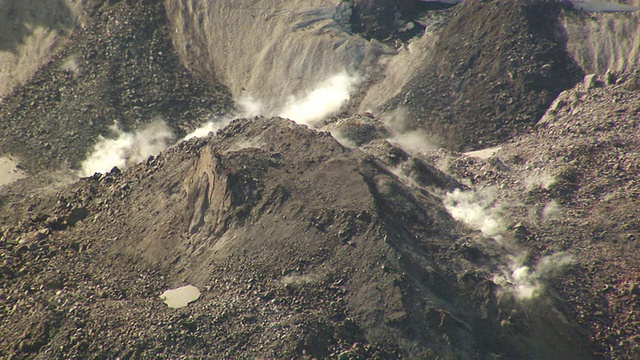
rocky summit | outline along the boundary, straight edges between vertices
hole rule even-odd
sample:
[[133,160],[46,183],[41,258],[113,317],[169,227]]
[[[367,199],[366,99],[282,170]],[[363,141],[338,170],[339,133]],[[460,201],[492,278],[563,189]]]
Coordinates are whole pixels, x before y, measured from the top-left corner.
[[0,1],[0,340],[0,357],[10,359],[205,359],[639,359],[640,249],[640,139],[639,4],[580,3],[539,0],[440,1],[398,0],[246,0],[199,2],[181,0]]

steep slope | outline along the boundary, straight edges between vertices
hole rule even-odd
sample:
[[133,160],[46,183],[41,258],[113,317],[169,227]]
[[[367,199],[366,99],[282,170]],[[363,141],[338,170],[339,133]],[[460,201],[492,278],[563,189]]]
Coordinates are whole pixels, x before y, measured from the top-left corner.
[[[32,39],[52,51],[32,57],[33,65],[51,61],[0,103],[0,166],[13,153],[31,176],[0,188],[0,358],[179,358],[188,356],[222,358],[363,358],[580,359],[638,358],[640,318],[634,314],[640,290],[638,251],[638,121],[640,74],[632,69],[589,78],[569,91],[560,92],[582,78],[582,70],[622,69],[637,64],[637,14],[583,15],[552,1],[469,1],[447,10],[410,18],[403,11],[418,1],[257,0],[198,2],[179,0],[47,2],[54,11],[31,22],[29,4],[8,0],[26,16],[18,38],[36,29],[18,50],[26,52]],[[281,118],[242,119],[207,137],[181,142],[139,164],[82,179],[58,176],[77,167],[100,136],[115,137],[114,121],[127,131],[166,121],[177,139],[206,120],[232,110],[231,93],[242,105],[254,105],[247,93],[265,97],[267,114],[337,72],[349,78],[346,96],[355,95],[341,111],[378,110],[382,116],[365,113],[342,114],[314,123],[332,132],[313,130]],[[197,301],[180,309],[167,308],[159,297],[165,290],[188,284],[197,286],[202,293]],[[500,144],[483,152],[485,159],[441,149],[421,152],[439,137],[442,146],[462,150]],[[410,24],[427,27],[423,35],[406,40]],[[332,87],[320,97],[331,98]]]
[[0,104],[0,152],[18,155],[27,171],[34,173],[62,168],[77,167],[100,136],[112,136],[111,127],[116,121],[121,128],[130,131],[160,118],[165,119],[177,135],[182,135],[193,129],[210,116],[228,112],[231,101],[225,88],[210,82],[206,84],[193,76],[182,66],[169,40],[166,15],[161,1],[119,1],[96,4],[94,8],[87,6],[92,12],[85,26],[73,28],[73,35],[65,44],[64,49],[55,54],[50,62],[36,73],[32,81],[18,88]]
[[181,0],[171,0],[166,3],[173,30],[173,40],[185,64],[202,78],[217,79],[228,86],[236,99],[260,100],[267,111],[286,103],[290,96],[303,94],[318,83],[334,74],[344,70],[361,77],[360,89],[349,108],[364,111],[389,112],[399,108],[407,113],[408,124],[412,129],[421,128],[441,137],[441,145],[452,149],[475,148],[501,141],[530,128],[560,91],[570,88],[582,78],[583,73],[566,50],[566,35],[559,19],[562,6],[559,2],[538,0],[520,1],[511,0],[482,2],[470,1],[444,11],[431,11],[432,6],[418,1],[397,2],[384,0],[345,2],[338,1],[284,0],[267,4],[261,1],[197,3]]
[[[264,357],[432,358],[457,356],[480,359],[500,355],[512,358],[589,358],[581,333],[571,320],[562,323],[562,303],[544,294],[531,304],[521,303],[491,280],[493,268],[502,255],[495,247],[459,248],[472,234],[452,221],[439,199],[424,188],[410,188],[372,156],[342,146],[327,133],[313,131],[284,119],[236,120],[213,137],[184,142],[130,170],[87,178],[56,195],[28,199],[3,218],[2,315],[2,356],[37,356],[155,357],[174,358],[178,356]],[[167,309],[158,296],[165,289],[189,283],[204,291],[199,301],[183,309]],[[434,170],[422,174],[433,183],[453,183]]]
[[[640,12],[618,13],[590,13],[566,11],[562,15],[561,20],[566,33],[566,45],[568,50],[579,65],[588,73],[604,74],[609,70],[618,72],[634,68],[640,61],[640,29],[638,25],[640,18]],[[640,5],[639,1],[628,1],[629,4]]]
[[561,94],[548,111],[532,134],[519,137],[503,145],[492,158],[485,160],[439,154],[431,160],[441,159],[451,172],[474,182],[477,189],[495,188],[486,211],[504,209],[502,215],[510,220],[504,224],[517,224],[514,229],[528,246],[534,259],[562,251],[572,255],[575,266],[554,286],[569,306],[583,328],[587,330],[597,356],[604,359],[621,358],[630,359],[638,357],[639,340],[637,330],[640,321],[633,309],[637,303],[640,263],[637,256],[639,243],[638,210],[640,151],[638,120],[640,101],[636,88],[637,74],[625,71],[605,88],[603,79],[596,81],[601,87],[585,89],[583,84]]
[[29,81],[38,69],[49,61],[54,54],[61,49],[69,37],[74,26],[85,21],[87,17],[83,10],[91,7],[92,1],[75,0],[71,1],[54,0],[43,3],[37,0],[5,0],[0,5],[0,101],[16,87]]
[[249,0],[202,2],[195,2],[183,0],[167,0],[166,5],[172,28],[171,35],[183,62],[202,79],[219,81],[229,88],[235,99],[248,98],[261,101],[267,113],[287,102],[290,96],[303,94],[325,79],[342,71],[368,76],[368,69],[373,70],[377,56],[392,49],[350,34],[351,3],[335,0],[324,1],[312,0]]
[[[507,1],[468,1],[454,7],[439,29],[410,45],[410,54],[416,47],[417,56],[410,56],[411,61],[422,65],[403,83],[393,85],[382,82],[374,93],[384,96],[385,91],[396,96],[383,102],[378,98],[365,99],[363,106],[388,111],[399,108],[403,111],[411,128],[421,128],[441,136],[441,145],[451,149],[475,149],[496,144],[532,127],[558,93],[571,87],[582,78],[583,73],[565,49],[563,29],[558,19],[562,5],[554,1]],[[403,62],[391,63],[392,71],[394,66],[402,66]]]

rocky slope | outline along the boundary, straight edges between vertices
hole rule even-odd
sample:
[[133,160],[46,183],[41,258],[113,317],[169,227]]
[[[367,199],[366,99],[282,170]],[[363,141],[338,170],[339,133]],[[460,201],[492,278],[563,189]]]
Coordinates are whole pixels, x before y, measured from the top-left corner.
[[549,104],[559,92],[571,87],[582,78],[583,73],[564,48],[563,30],[558,21],[562,7],[558,2],[530,1],[499,1],[495,2],[466,2],[451,9],[448,19],[436,33],[437,37],[421,70],[403,86],[399,93],[381,107],[386,110],[400,108],[406,111],[406,117],[411,120],[410,128],[424,128],[441,136],[441,144],[451,149],[477,149],[495,144],[533,126]]
[[[636,67],[640,59],[640,30],[637,26],[640,16],[639,12],[619,13],[590,13],[569,11],[564,13],[561,20],[566,33],[567,49],[571,55],[586,72],[604,74],[608,70],[620,72],[626,69]],[[639,6],[640,2],[636,0],[625,2],[632,5]]]
[[111,136],[110,127],[117,123],[120,128],[129,131],[160,118],[165,119],[178,135],[183,135],[213,115],[218,115],[230,109],[231,100],[223,86],[206,85],[184,69],[168,37],[168,26],[164,8],[160,2],[127,2],[86,5],[86,10],[93,12],[85,27],[75,27],[73,36],[65,44],[64,48],[55,54],[49,64],[38,71],[27,85],[18,88],[0,104],[0,152],[18,155],[23,166],[33,173],[69,167],[77,168],[100,135]]
[[[439,137],[439,145],[455,150],[479,148],[497,143],[531,128],[556,96],[579,81],[584,74],[579,64],[591,72],[607,66],[618,71],[637,60],[637,48],[632,24],[638,20],[633,14],[608,14],[589,22],[573,8],[556,1],[539,1],[467,2],[445,10],[419,1],[388,1],[378,0],[347,2],[293,1],[268,2],[250,1],[204,5],[181,0],[172,0],[167,3],[174,41],[184,62],[203,79],[219,79],[228,86],[235,98],[260,100],[267,109],[275,109],[293,95],[303,94],[331,75],[344,70],[360,76],[359,89],[351,105],[353,109],[383,113],[404,112],[408,127],[424,129]],[[611,23],[620,24],[597,39],[589,29],[604,27]],[[595,57],[601,64],[593,67]]]
[[467,178],[478,189],[500,189],[491,196],[492,202],[485,207],[486,211],[501,210],[508,214],[513,228],[529,249],[531,257],[536,258],[561,251],[572,255],[575,267],[563,275],[563,281],[554,285],[583,328],[587,330],[596,355],[602,358],[637,358],[639,339],[637,335],[638,319],[634,314],[638,299],[638,230],[638,211],[637,200],[640,189],[638,185],[640,148],[638,122],[640,104],[636,84],[639,74],[632,72],[618,75],[617,81],[605,86],[602,78],[596,83],[598,87],[586,89],[583,83],[561,94],[531,134],[519,137],[505,144],[488,160],[472,159],[451,154],[433,153],[429,159],[440,163],[460,178]]
[[[637,14],[586,15],[551,1],[508,1],[468,2],[443,10],[410,1],[257,1],[197,3],[178,0],[59,2],[72,16],[51,51],[34,62],[47,62],[23,85],[16,87],[0,104],[0,155],[16,155],[28,177],[0,187],[0,356],[8,358],[309,358],[632,359],[640,357],[637,309],[640,282],[638,210],[640,75],[629,64],[637,64],[633,32]],[[163,118],[174,144],[158,155],[122,163],[123,167],[79,179],[76,172],[95,144],[124,134],[109,128],[114,122],[130,133],[160,122]],[[277,116],[239,118],[224,126],[220,116],[249,105],[246,95],[266,96],[259,110],[268,114],[310,92],[312,104],[334,93],[348,94],[312,129]],[[165,306],[159,294],[187,284],[197,286],[202,295],[186,307],[176,309]],[[208,119],[217,119],[209,136],[176,141]],[[317,93],[313,86],[345,68],[346,89],[322,85]],[[605,30],[584,36],[597,42],[593,48],[578,40],[582,22]],[[499,147],[463,155],[450,149],[473,149],[489,144]],[[584,71],[604,67],[616,70],[583,79]],[[147,132],[140,130],[132,140],[141,142]]]
[[5,0],[0,5],[0,100],[9,94],[14,88],[27,82],[40,67],[50,61],[52,56],[63,46],[75,26],[80,26],[89,18],[82,10],[82,0],[64,1],[58,0],[43,2],[36,0]]
[[[538,304],[521,304],[489,278],[501,253],[494,249],[460,249],[468,233],[453,222],[435,193],[460,185],[426,164],[412,174],[423,182],[422,191],[407,186],[381,162],[363,152],[343,147],[327,133],[313,131],[283,119],[236,120],[214,137],[184,142],[124,173],[117,171],[83,180],[57,194],[13,204],[15,213],[26,221],[3,231],[3,355],[21,358],[36,353],[46,357],[75,356],[155,356],[272,357],[423,358],[459,356],[478,359],[492,356],[564,358],[579,354],[582,359],[590,356],[576,327],[558,322],[564,308],[552,297],[540,295]],[[204,290],[202,296],[193,306],[180,310],[167,309],[158,298],[163,289],[190,283]],[[503,332],[504,321],[513,322],[510,333]]]

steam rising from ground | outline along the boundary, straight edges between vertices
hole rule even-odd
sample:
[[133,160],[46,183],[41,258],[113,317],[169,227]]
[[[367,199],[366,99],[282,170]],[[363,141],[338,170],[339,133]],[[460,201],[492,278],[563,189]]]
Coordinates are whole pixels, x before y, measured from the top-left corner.
[[97,172],[103,173],[109,171],[115,166],[120,168],[124,168],[131,164],[137,163],[147,159],[150,155],[155,155],[170,145],[174,138],[174,134],[164,121],[160,120],[156,120],[134,133],[123,132],[116,123],[111,127],[111,131],[116,135],[114,138],[108,138],[100,137],[100,140],[95,144],[92,152],[88,157],[81,165],[80,176],[90,176]]
[[469,191],[465,192],[458,189],[445,195],[444,202],[444,206],[454,219],[461,221],[474,229],[479,230],[486,236],[495,240],[502,245],[503,243],[503,233],[506,228],[501,206],[494,205],[495,193],[495,189],[487,188],[480,192]]
[[260,115],[264,112],[264,107],[263,103],[259,100],[254,98],[251,94],[239,98],[236,102],[242,111],[240,116],[247,117],[252,117]]
[[225,119],[208,122],[185,137],[184,140],[194,137],[202,137],[213,131],[214,132],[224,127],[234,118],[251,118],[259,115],[284,117],[309,126],[315,126],[321,120],[340,111],[348,101],[360,81],[359,76],[350,74],[344,70],[329,77],[303,96],[291,95],[285,104],[280,109],[266,109],[262,101],[253,97],[249,94],[240,98],[236,102],[240,111],[233,116]]
[[401,107],[399,107],[382,117],[383,123],[391,129],[396,135],[388,139],[391,142],[396,144],[405,150],[411,153],[435,149],[439,147],[438,142],[433,136],[420,129],[414,130],[409,129],[407,125],[407,113],[405,109]]
[[542,211],[542,213],[543,219],[548,220],[556,220],[560,218],[561,218],[562,211],[561,207],[556,200],[553,200],[548,203],[545,206]]
[[358,77],[347,73],[345,70],[334,75],[322,82],[314,89],[301,98],[295,96],[291,96],[283,108],[278,113],[279,116],[292,119],[296,122],[312,126],[324,118],[340,111],[343,106],[348,102],[359,81]]
[[458,189],[445,195],[442,203],[453,218],[464,223],[474,229],[479,230],[488,238],[492,239],[508,253],[508,262],[494,276],[494,282],[504,289],[512,292],[516,298],[523,300],[534,298],[542,293],[546,282],[564,267],[574,262],[571,257],[563,253],[558,253],[540,258],[535,265],[527,265],[528,254],[520,246],[514,238],[507,233],[507,226],[508,222],[505,215],[505,205],[496,202],[497,196],[496,189],[486,188],[478,191],[462,191]]
[[232,118],[225,118],[215,121],[209,121],[204,124],[200,127],[188,134],[183,138],[179,141],[185,141],[195,137],[206,137],[209,133],[214,132],[214,133],[221,129],[227,125],[228,125]]
[[[570,258],[560,254],[556,254],[542,258],[534,265],[526,265],[527,254],[518,244],[515,239],[507,234],[507,223],[504,206],[496,202],[498,193],[493,189],[484,189],[477,192],[456,190],[445,195],[443,201],[445,207],[454,219],[461,221],[472,228],[480,231],[488,238],[507,251],[509,260],[495,276],[494,281],[505,289],[510,289],[518,299],[531,299],[542,292],[546,279],[561,267],[571,262]],[[208,122],[179,141],[183,141],[194,137],[203,137],[224,127],[234,118],[243,117],[251,117],[261,114],[269,116],[278,115],[311,126],[317,125],[320,120],[338,112],[349,100],[359,81],[359,77],[342,71],[319,83],[317,87],[302,96],[290,96],[287,102],[280,108],[272,111],[264,108],[259,100],[247,96],[237,101],[240,111],[233,116]],[[157,154],[171,144],[175,137],[172,131],[164,121],[157,120],[133,133],[124,132],[115,124],[111,127],[114,137],[99,139],[89,156],[82,164],[78,175],[89,176],[97,172],[108,172],[115,166],[123,168]],[[385,118],[385,123],[399,135],[390,140],[409,150],[419,151],[433,148],[433,142],[423,133],[407,131],[404,126],[405,115],[400,109]],[[529,185],[547,187],[553,183],[554,178],[542,175]],[[557,204],[550,204],[544,211],[545,217],[553,217],[558,211]],[[240,143],[237,148],[260,146],[262,144]]]
[[434,141],[432,137],[428,135],[425,131],[421,130],[411,130],[413,131],[401,132],[397,133],[397,134],[389,139],[390,142],[395,143],[406,151],[411,153],[435,149],[438,147],[434,145]]
[[514,259],[508,268],[503,270],[502,274],[496,274],[493,280],[496,284],[500,285],[504,288],[510,288],[518,299],[523,300],[533,299],[543,293],[546,283],[552,278],[558,275],[562,269],[574,263],[573,257],[561,252],[559,252],[539,259],[533,268],[522,264],[525,253],[520,254],[520,259]]
[[319,121],[329,116],[339,112],[347,103],[361,80],[358,75],[349,74],[345,69],[327,78],[310,91],[303,95],[291,95],[283,106],[274,109],[266,108],[261,100],[255,98],[249,94],[237,100],[237,104],[240,106],[242,116],[247,117],[251,117],[259,115],[272,116],[278,116],[291,119],[301,124],[315,127]]
[[[194,137],[203,137],[224,127],[234,118],[253,117],[258,115],[275,116],[282,116],[303,124],[313,126],[319,121],[340,111],[349,100],[359,82],[359,76],[350,74],[346,71],[341,71],[329,77],[303,96],[290,96],[288,100],[281,108],[272,111],[264,108],[260,100],[247,96],[237,100],[240,111],[232,116],[207,122],[184,137],[180,141],[187,140]],[[103,173],[109,171],[116,166],[122,169],[155,155],[171,145],[175,137],[166,122],[158,120],[133,133],[124,132],[115,124],[111,127],[114,137],[105,138],[101,137],[94,147],[91,153],[81,165],[80,176],[90,176],[97,172]]]

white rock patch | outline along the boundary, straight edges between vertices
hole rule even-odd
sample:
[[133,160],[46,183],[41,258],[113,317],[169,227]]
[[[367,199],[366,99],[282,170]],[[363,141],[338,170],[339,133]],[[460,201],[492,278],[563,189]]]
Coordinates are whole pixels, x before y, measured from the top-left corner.
[[199,289],[191,285],[187,285],[182,287],[165,291],[160,297],[170,308],[181,308],[186,306],[190,303],[196,301],[200,297],[200,293]]

